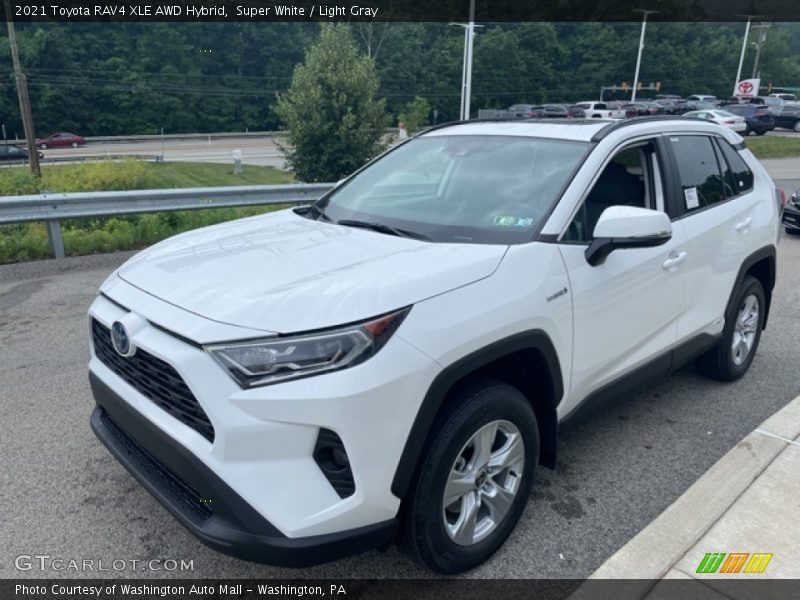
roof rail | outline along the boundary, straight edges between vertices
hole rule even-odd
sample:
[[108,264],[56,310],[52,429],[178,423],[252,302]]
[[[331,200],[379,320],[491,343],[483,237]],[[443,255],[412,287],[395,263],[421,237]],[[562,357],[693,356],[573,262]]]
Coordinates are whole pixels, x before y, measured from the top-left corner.
[[682,116],[676,115],[653,115],[651,116],[634,117],[610,123],[595,133],[590,140],[593,142],[599,142],[612,132],[630,125],[644,122],[663,121],[686,121],[687,119]]
[[494,123],[501,122],[523,122],[529,119],[510,117],[500,117],[496,118],[489,118],[451,121],[435,125],[422,130],[416,133],[412,137],[420,136],[432,131],[452,126],[477,123],[485,123],[490,122]]

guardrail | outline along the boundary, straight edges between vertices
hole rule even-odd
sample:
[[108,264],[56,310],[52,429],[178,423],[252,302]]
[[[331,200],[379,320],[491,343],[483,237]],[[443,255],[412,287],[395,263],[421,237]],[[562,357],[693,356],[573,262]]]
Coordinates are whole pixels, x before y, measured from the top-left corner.
[[[116,143],[120,144],[142,142],[178,141],[194,141],[201,140],[205,141],[246,138],[274,138],[286,136],[288,132],[283,130],[267,131],[224,132],[210,133],[199,133],[153,134],[110,136],[85,136],[87,143]],[[0,140],[0,145],[12,145],[23,146],[27,143],[24,138],[20,139],[12,139]],[[386,135],[398,135],[398,127],[391,127],[386,129]]]
[[51,193],[0,198],[0,224],[8,224],[38,221],[46,223],[51,250],[55,258],[63,258],[65,254],[60,222],[64,219],[106,217],[145,213],[280,204],[299,204],[313,202],[334,187],[333,183],[321,183],[307,184],[296,184],[173,189],[169,190],[145,190],[113,192],[67,193]]

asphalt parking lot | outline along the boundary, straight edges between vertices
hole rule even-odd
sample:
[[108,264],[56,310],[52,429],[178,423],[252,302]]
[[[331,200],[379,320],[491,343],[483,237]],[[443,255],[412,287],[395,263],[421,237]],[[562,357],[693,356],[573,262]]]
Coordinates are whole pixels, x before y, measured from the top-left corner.
[[[130,254],[122,253],[0,266],[0,420],[5,426],[0,442],[0,578],[39,576],[109,576],[109,572],[15,570],[14,557],[35,554],[57,558],[95,561],[171,559],[194,561],[191,572],[122,570],[111,574],[134,576],[399,578],[429,576],[394,548],[386,553],[374,552],[311,569],[285,570],[235,560],[208,550],[170,517],[101,446],[89,429],[88,418],[93,406],[86,375],[88,358],[86,311],[100,282]],[[784,236],[779,249],[778,279],[769,324],[752,367],[745,379],[729,385],[703,380],[690,365],[656,386],[562,432],[557,471],[539,470],[530,504],[511,539],[492,560],[467,576],[486,578],[579,578],[587,576],[671,503],[709,467],[758,424],[800,393],[797,359],[800,335],[800,237]]]

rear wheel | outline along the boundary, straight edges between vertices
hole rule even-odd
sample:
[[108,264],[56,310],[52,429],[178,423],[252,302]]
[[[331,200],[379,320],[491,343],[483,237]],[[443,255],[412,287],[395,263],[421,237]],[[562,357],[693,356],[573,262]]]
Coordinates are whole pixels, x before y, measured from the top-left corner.
[[793,126],[793,130],[796,132],[800,133],[800,120],[796,120]]
[[424,451],[425,460],[404,504],[400,535],[401,545],[416,561],[439,573],[450,574],[462,572],[480,565],[501,546],[516,524],[527,502],[539,453],[539,436],[536,418],[528,400],[515,388],[495,380],[483,379],[457,389],[446,414],[437,420],[436,428]]
[[766,305],[764,290],[759,280],[751,276],[746,276],[742,283],[734,291],[728,312],[725,317],[725,325],[720,343],[696,360],[698,371],[707,376],[722,381],[733,381],[743,376],[750,367],[758,346],[764,321]]
[[40,144],[39,148],[43,150],[47,149],[47,144],[43,144],[45,143],[41,144]]
[[767,130],[765,129],[761,129],[763,130],[758,130],[754,133],[756,133],[756,135],[761,136],[767,133]]
[[742,134],[742,136],[747,136],[751,133],[751,129],[749,125],[750,124],[746,124],[745,128]]
[[78,148],[79,144],[76,142],[74,142],[70,145],[74,148]]

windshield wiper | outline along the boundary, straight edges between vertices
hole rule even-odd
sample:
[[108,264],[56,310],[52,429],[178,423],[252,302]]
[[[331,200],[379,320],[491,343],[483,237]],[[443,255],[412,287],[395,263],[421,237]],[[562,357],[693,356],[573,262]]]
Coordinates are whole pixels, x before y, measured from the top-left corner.
[[340,225],[369,229],[378,232],[403,237],[427,241],[431,241],[431,238],[419,233],[403,229],[392,227],[386,224],[348,219],[342,219],[335,222]]
[[316,204],[312,204],[306,209],[310,212],[313,211],[319,218],[325,221],[333,222],[333,219],[326,214],[323,209],[319,208]]

